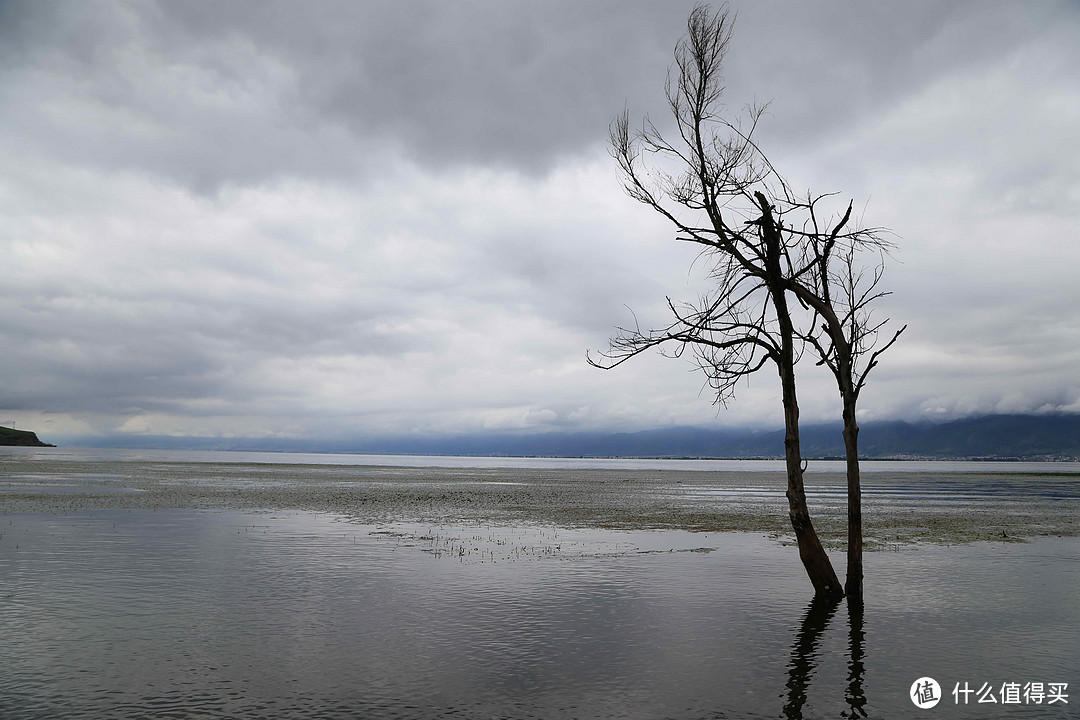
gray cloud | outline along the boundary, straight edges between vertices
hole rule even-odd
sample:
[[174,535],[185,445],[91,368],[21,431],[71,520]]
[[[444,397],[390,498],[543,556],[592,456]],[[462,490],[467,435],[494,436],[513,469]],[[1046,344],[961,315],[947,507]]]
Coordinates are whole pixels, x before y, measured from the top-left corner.
[[200,4],[170,4],[165,11],[193,36],[247,37],[261,48],[269,48],[297,71],[298,98],[307,109],[345,124],[357,136],[374,135],[404,143],[414,160],[422,163],[477,162],[548,169],[553,159],[595,143],[630,87],[643,75],[657,77],[666,65],[670,39],[682,22],[683,9],[642,2],[450,3],[427,0],[407,3],[327,3],[313,8],[286,3],[235,4],[209,15]]
[[649,96],[657,96],[670,48],[686,12],[652,3],[328,2],[312,5],[289,2],[239,2],[210,5],[195,2],[18,4],[9,9],[6,38],[15,42],[8,67],[10,125],[41,150],[96,167],[148,171],[179,180],[205,193],[230,183],[246,184],[287,175],[348,177],[377,175],[387,165],[386,149],[401,151],[413,162],[433,167],[477,163],[544,172],[557,162],[605,139],[607,124],[643,76]]
[[[691,3],[615,2],[324,2],[314,6],[290,2],[130,3],[100,1],[92,3],[10,3],[4,23],[12,124],[42,146],[75,161],[162,173],[205,191],[229,182],[249,183],[290,173],[314,176],[377,173],[385,162],[381,147],[401,149],[412,162],[438,167],[448,163],[483,164],[542,171],[604,139],[607,123],[624,103],[664,121],[660,91],[671,50]],[[841,135],[945,74],[981,67],[1052,30],[1068,4],[954,3],[862,4],[836,1],[810,4],[770,1],[737,6],[737,30],[728,62],[731,103],[773,101],[775,111],[763,130],[780,150],[813,138]]]
[[[718,421],[700,381],[685,364],[646,357],[606,375],[584,365],[585,348],[602,348],[615,323],[663,321],[663,295],[691,296],[702,286],[704,268],[659,219],[623,195],[605,145],[608,121],[624,107],[663,123],[663,78],[692,3],[618,2],[234,2],[5,3],[0,9],[0,288],[1,374],[0,407],[75,432],[109,431],[300,435],[334,432],[424,432],[486,429],[625,428]],[[1080,190],[1080,91],[1075,83],[1080,12],[1074,4],[838,2],[742,2],[727,71],[730,106],[774,100],[760,137],[794,186],[841,192],[865,205],[865,221],[894,229],[900,238],[884,312],[911,326],[863,401],[868,417],[939,417],[993,410],[1080,409],[1075,279]],[[771,376],[761,376],[718,419],[725,424],[773,424],[780,418]],[[833,418],[836,401],[830,379],[808,371],[801,383],[805,419]]]

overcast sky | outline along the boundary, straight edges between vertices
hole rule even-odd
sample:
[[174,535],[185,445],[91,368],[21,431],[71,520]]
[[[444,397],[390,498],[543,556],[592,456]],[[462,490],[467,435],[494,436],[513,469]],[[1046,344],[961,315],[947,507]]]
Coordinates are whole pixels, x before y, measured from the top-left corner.
[[[49,436],[125,433],[292,437],[568,430],[631,430],[678,425],[781,426],[776,373],[762,372],[719,413],[688,361],[645,356],[607,373],[586,365],[585,350],[604,349],[615,324],[662,322],[665,296],[692,297],[705,271],[660,218],[624,195],[606,145],[609,121],[624,109],[662,119],[664,78],[692,3],[641,1],[152,2],[0,0],[0,418]],[[863,419],[944,419],[976,413],[1080,409],[1080,2],[749,2],[732,3],[738,17],[726,67],[728,107],[773,101],[758,139],[792,186],[851,197],[867,224],[891,227],[898,245],[885,282],[893,294],[879,311],[910,328],[882,362],[862,399]],[[836,420],[840,408],[832,381],[808,366],[799,377],[804,421]]]

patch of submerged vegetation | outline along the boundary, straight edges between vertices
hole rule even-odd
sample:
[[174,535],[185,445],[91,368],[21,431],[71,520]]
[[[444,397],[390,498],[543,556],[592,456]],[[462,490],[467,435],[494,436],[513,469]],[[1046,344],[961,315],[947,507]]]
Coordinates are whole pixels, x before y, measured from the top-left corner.
[[[333,513],[347,519],[370,524],[408,522],[619,530],[682,530],[700,533],[759,532],[783,541],[791,532],[782,490],[785,480],[780,472],[433,468],[151,462],[84,463],[14,458],[0,466],[14,482],[0,496],[5,512],[68,512],[99,508],[164,509],[238,509],[252,512],[294,510]],[[898,473],[876,475],[864,483],[864,546],[872,551],[919,543],[954,544],[982,541],[1014,542],[1041,535],[1080,535],[1080,476],[1057,473],[968,473],[958,474]],[[808,490],[815,525],[825,546],[836,551],[847,547],[845,481],[841,474],[814,474]]]

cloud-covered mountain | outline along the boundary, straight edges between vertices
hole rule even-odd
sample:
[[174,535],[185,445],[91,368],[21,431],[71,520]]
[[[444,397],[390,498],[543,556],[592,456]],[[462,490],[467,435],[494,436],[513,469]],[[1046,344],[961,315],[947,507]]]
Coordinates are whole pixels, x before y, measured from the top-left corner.
[[[75,444],[135,448],[236,450],[433,455],[558,457],[780,458],[783,454],[783,430],[764,431],[679,427],[630,433],[477,434],[423,437],[356,438],[343,440],[169,437],[145,436],[69,438]],[[995,415],[962,419],[944,423],[909,423],[901,421],[866,423],[860,431],[860,449],[863,458],[985,458],[1042,460],[1080,458],[1080,415]],[[808,458],[842,457],[844,452],[840,424],[805,425],[801,430],[803,455]]]

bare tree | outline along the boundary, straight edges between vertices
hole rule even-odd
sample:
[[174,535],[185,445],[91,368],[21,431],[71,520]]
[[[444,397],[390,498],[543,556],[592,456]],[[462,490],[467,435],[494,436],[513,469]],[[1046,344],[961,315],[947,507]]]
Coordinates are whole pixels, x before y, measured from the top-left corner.
[[[806,333],[796,329],[788,299],[789,286],[796,281],[794,260],[808,255],[802,235],[788,232],[773,200],[792,196],[785,183],[753,141],[753,132],[765,108],[750,108],[744,127],[731,123],[721,115],[722,80],[720,72],[733,27],[726,7],[717,12],[703,6],[695,9],[688,20],[688,33],[675,49],[675,64],[667,85],[668,100],[679,138],[671,142],[647,119],[639,131],[631,131],[626,111],[612,124],[611,150],[621,169],[628,194],[665,216],[677,229],[677,239],[698,244],[712,263],[713,291],[692,303],[668,303],[675,320],[659,330],[620,329],[605,354],[588,360],[598,367],[611,368],[655,346],[674,347],[669,353],[681,356],[690,347],[722,404],[731,399],[737,382],[771,363],[780,376],[785,422],[785,451],[789,516],[798,543],[801,560],[818,595],[837,597],[844,593],[813,526],[806,503],[799,431],[799,412],[794,371]],[[680,168],[674,176],[660,167],[669,162]],[[647,168],[642,160],[645,154],[657,160]]]
[[[858,451],[857,401],[871,370],[904,329],[898,330],[880,349],[875,347],[884,323],[872,319],[872,304],[886,294],[880,288],[886,252],[891,248],[883,230],[855,225],[850,202],[843,214],[829,216],[822,209],[830,195],[797,196],[752,139],[765,107],[749,108],[741,125],[723,117],[721,67],[733,26],[726,6],[717,13],[701,5],[690,14],[687,34],[675,49],[675,64],[668,80],[667,95],[678,137],[671,142],[646,118],[640,130],[632,131],[626,111],[612,124],[611,152],[620,165],[628,194],[665,216],[676,227],[678,240],[696,243],[712,264],[713,289],[693,302],[668,302],[673,321],[661,329],[620,328],[606,353],[588,360],[598,367],[611,368],[653,347],[676,357],[690,350],[722,405],[733,399],[736,383],[770,364],[779,372],[785,417],[785,455],[788,479],[789,514],[806,570],[818,594],[835,596],[844,594],[808,515],[803,478],[794,366],[807,346],[832,371],[842,397],[848,482],[848,594],[860,599],[862,591],[861,484]],[[868,253],[878,259],[873,265],[863,264]],[[674,175],[663,167],[679,168]]]
[[[845,592],[850,600],[861,600],[863,590],[861,476],[858,443],[857,403],[870,372],[877,366],[880,356],[896,342],[907,326],[900,327],[879,348],[878,339],[888,320],[876,321],[873,316],[873,303],[888,294],[881,289],[886,253],[892,246],[880,228],[865,228],[853,224],[851,202],[839,219],[822,223],[819,207],[826,195],[789,205],[789,211],[799,213],[804,220],[800,233],[805,240],[802,247],[804,253],[789,289],[815,316],[803,338],[812,345],[821,364],[826,365],[834,376],[841,396],[848,494],[848,544]],[[876,255],[876,260],[869,264],[860,259],[867,253]]]

